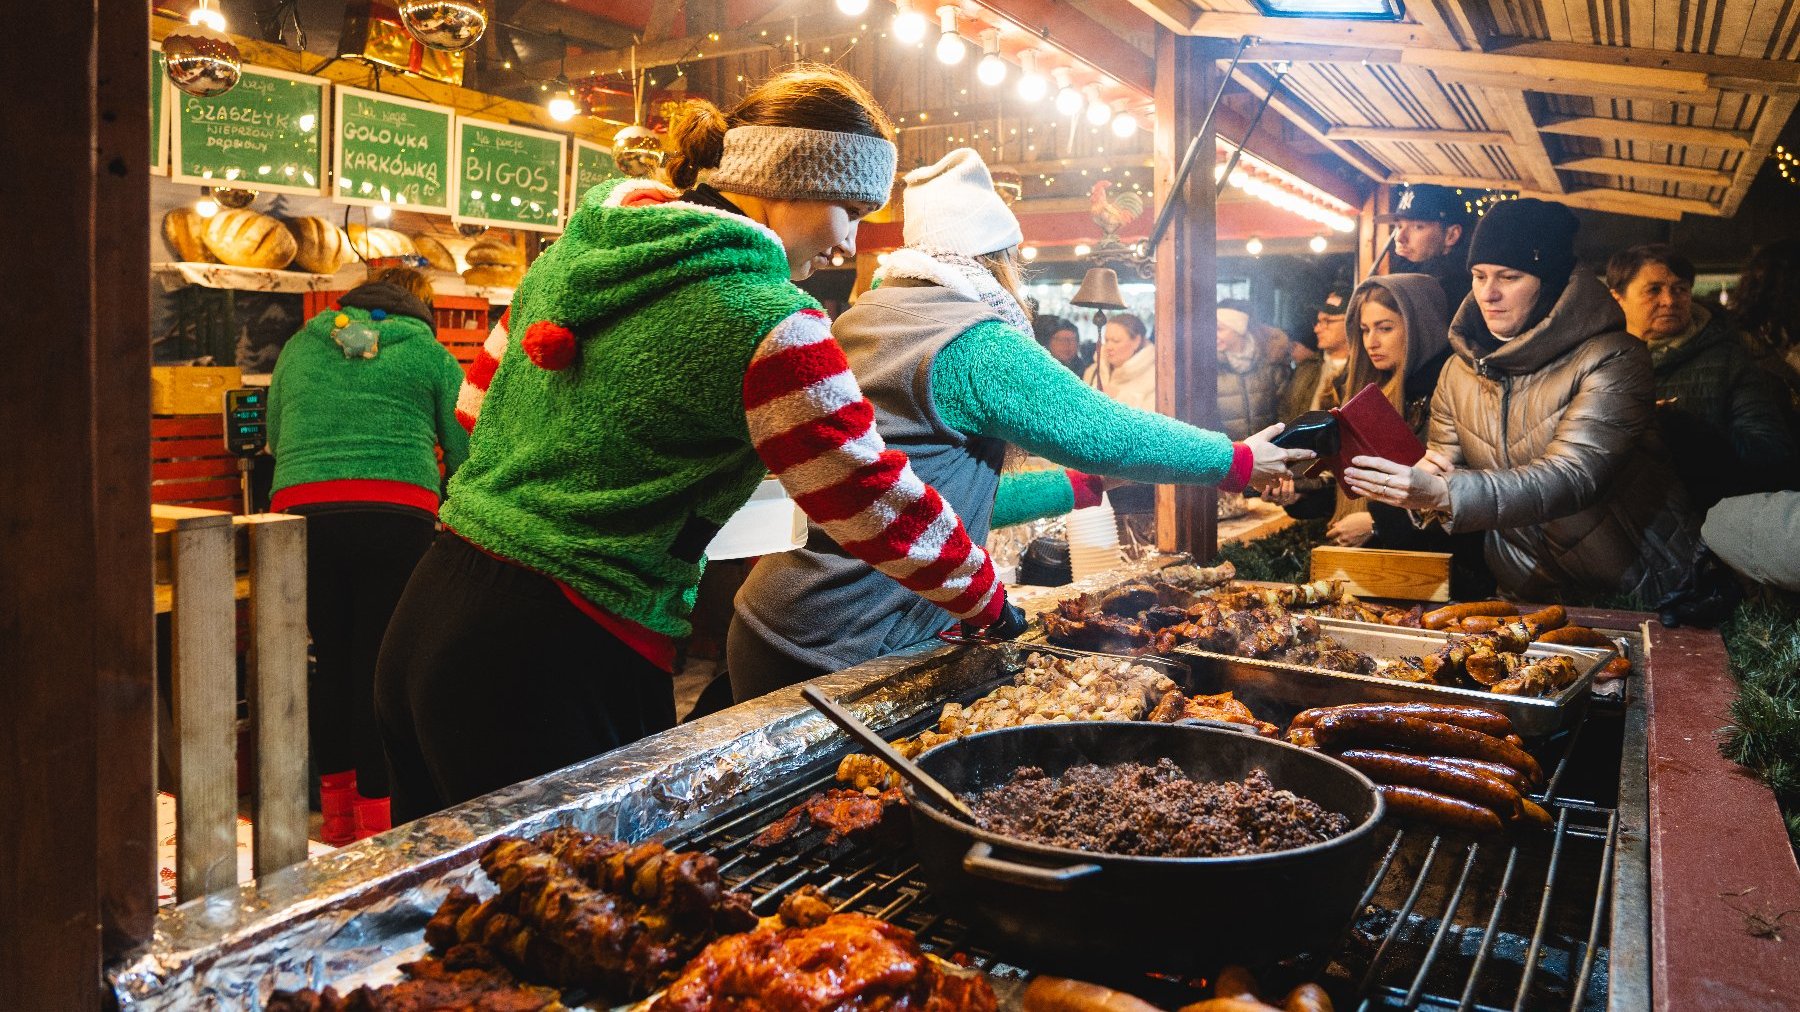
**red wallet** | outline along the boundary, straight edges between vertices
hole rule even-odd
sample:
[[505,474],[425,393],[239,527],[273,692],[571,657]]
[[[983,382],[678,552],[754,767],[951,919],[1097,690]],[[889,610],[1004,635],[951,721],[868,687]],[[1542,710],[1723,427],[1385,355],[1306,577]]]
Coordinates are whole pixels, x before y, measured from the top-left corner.
[[[1424,457],[1425,447],[1375,383],[1369,383],[1340,407],[1331,409],[1339,424],[1339,452],[1325,460],[1325,466],[1340,477],[1353,458],[1360,456],[1379,457],[1410,466]],[[1339,487],[1349,498],[1358,498],[1359,494],[1340,481]]]

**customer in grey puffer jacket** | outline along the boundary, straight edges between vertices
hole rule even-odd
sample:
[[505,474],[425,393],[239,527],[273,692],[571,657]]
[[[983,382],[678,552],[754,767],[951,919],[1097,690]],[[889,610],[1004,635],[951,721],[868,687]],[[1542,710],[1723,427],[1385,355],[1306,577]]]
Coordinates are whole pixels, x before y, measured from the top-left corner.
[[1444,367],[1433,401],[1428,458],[1413,468],[1361,456],[1346,471],[1346,482],[1374,500],[1414,509],[1456,531],[1487,530],[1486,559],[1503,592],[1526,601],[1626,592],[1653,603],[1679,583],[1696,548],[1696,525],[1653,424],[1654,386],[1649,354],[1625,329],[1623,315],[1603,284],[1585,272],[1573,273],[1575,220],[1562,206],[1525,198],[1498,204],[1481,220],[1469,255],[1475,289],[1453,318],[1448,336],[1455,355]]

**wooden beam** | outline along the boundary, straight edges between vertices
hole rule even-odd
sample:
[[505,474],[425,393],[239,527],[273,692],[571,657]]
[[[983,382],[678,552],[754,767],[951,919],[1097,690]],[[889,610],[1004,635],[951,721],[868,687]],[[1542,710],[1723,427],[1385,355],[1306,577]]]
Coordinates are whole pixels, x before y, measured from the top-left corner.
[[1513,159],[1525,181],[1534,187],[1551,192],[1561,192],[1563,187],[1522,92],[1500,88],[1489,88],[1487,92],[1488,99],[1498,113],[1505,129],[1512,136],[1514,144]]
[[1541,132],[1610,140],[1706,147],[1715,149],[1744,151],[1750,149],[1751,141],[1749,134],[1711,128],[1600,117],[1575,117],[1538,125]]
[[1359,126],[1330,127],[1325,133],[1330,140],[1389,143],[1410,143],[1488,146],[1512,146],[1515,138],[1509,133],[1497,131],[1448,130]]
[[979,5],[1025,30],[1042,37],[1049,44],[1091,65],[1148,98],[1154,91],[1154,66],[1150,57],[1072,4],[1055,0],[978,0]]
[[[1383,180],[1388,173],[1383,165],[1365,156],[1357,149],[1346,147],[1343,143],[1331,140],[1327,135],[1331,125],[1308,106],[1284,92],[1277,92],[1270,104],[1272,109],[1286,118],[1352,167],[1372,180]],[[1241,66],[1235,80],[1260,99],[1267,94],[1273,82],[1273,76],[1259,68]]]
[[1720,216],[1720,207],[1705,201],[1599,187],[1591,187],[1572,191],[1553,198],[1578,206],[1591,206],[1595,209],[1642,216],[1671,218],[1677,221],[1682,214]]
[[1655,163],[1608,157],[1581,157],[1560,162],[1557,167],[1562,170],[1649,180],[1657,180],[1719,188],[1730,186],[1733,178],[1731,174],[1717,170],[1700,167]]
[[1628,87],[1613,83],[1599,83],[1572,76],[1543,76],[1533,77],[1503,72],[1480,72],[1457,68],[1429,68],[1440,81],[1520,94],[1525,91],[1603,99],[1629,98],[1635,101],[1653,101],[1692,106],[1708,105],[1716,96],[1711,92],[1634,86]]
[[1430,47],[1440,44],[1429,29],[1415,24],[1384,22],[1337,21],[1308,18],[1275,18],[1254,14],[1205,11],[1196,15],[1188,30],[1191,35],[1233,39],[1248,35],[1272,42],[1299,43],[1333,46],[1357,46],[1399,50],[1411,47]]
[[1179,34],[1187,34],[1195,16],[1195,9],[1183,0],[1130,0],[1131,4],[1141,12],[1155,20],[1161,28]]
[[1800,99],[1792,96],[1778,96],[1767,100],[1751,136],[1748,149],[1739,162],[1733,183],[1721,202],[1719,213],[1725,216],[1734,215],[1759,170],[1768,157],[1773,146],[1791,117]]
[[1734,78],[1777,85],[1800,83],[1800,65],[1792,61],[1778,61],[1695,53],[1498,37],[1490,37],[1484,47],[1489,54],[1541,58],[1559,61],[1604,64],[1630,69],[1687,71],[1715,77]]
[[1464,52],[1409,46],[1401,52],[1401,64],[1430,70],[1442,77],[1447,74],[1507,75],[1519,77],[1525,81],[1521,86],[1535,91],[1575,85],[1612,89],[1607,93],[1616,97],[1622,89],[1634,99],[1640,91],[1663,91],[1701,96],[1710,90],[1706,74],[1690,71],[1618,66],[1600,63],[1516,56],[1500,53]]
[[1519,191],[1523,185],[1519,179],[1455,174],[1398,172],[1384,180],[1388,185],[1396,187],[1409,184],[1424,183],[1452,187],[1512,191]]
[[[1157,409],[1196,426],[1219,429],[1216,371],[1216,282],[1217,274],[1215,185],[1210,171],[1194,171],[1179,196],[1183,203],[1155,257],[1155,304],[1159,323],[1156,385]],[[1155,101],[1159,112],[1154,129],[1156,194],[1160,201],[1175,199],[1173,174],[1191,138],[1200,130],[1211,96],[1222,86],[1222,73],[1199,41],[1158,28]],[[1210,560],[1217,550],[1216,490],[1206,485],[1159,486],[1157,496],[1157,538],[1159,549],[1191,552],[1197,560]],[[1202,138],[1202,151],[1211,151],[1216,140],[1210,129]]]
[[[789,44],[784,37],[793,34],[789,31],[758,24],[743,28],[695,37],[686,36],[638,45],[635,56],[635,65],[639,70],[690,62],[778,50]],[[570,52],[566,62],[566,71],[571,81],[594,74],[606,75],[622,73],[629,74],[634,59],[630,46],[612,49]],[[556,59],[527,65],[523,70],[528,77],[554,77],[561,65]],[[833,39],[856,34],[854,27],[819,37]]]

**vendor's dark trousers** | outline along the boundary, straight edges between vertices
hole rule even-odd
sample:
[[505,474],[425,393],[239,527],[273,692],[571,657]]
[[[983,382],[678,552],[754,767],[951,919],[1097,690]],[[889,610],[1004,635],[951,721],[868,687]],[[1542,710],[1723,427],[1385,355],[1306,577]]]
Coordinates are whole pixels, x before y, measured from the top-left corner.
[[377,673],[377,712],[393,778],[393,815],[396,825],[590,758],[675,725],[673,679],[576,608],[549,577],[487,555],[450,532],[437,538],[415,571],[387,634]]
[[315,661],[309,684],[308,714],[310,741],[315,766],[321,775],[355,770],[359,792],[370,798],[388,795],[386,766],[374,711],[375,669],[383,636],[411,574],[435,536],[435,517],[420,509],[363,504],[334,504],[297,507],[291,511],[307,518],[308,622]]
[[734,699],[741,703],[791,685],[799,684],[827,673],[826,669],[813,667],[790,657],[770,645],[743,621],[734,617],[729,627],[727,638],[726,664]]

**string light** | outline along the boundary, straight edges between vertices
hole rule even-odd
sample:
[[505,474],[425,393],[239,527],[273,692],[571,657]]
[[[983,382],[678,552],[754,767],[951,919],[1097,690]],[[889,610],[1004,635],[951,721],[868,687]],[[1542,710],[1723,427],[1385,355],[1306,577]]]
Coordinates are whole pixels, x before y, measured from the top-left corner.
[[1327,238],[1321,234],[1312,237],[1309,241],[1309,249],[1316,254],[1322,254],[1326,252],[1328,245]]
[[958,31],[958,12],[956,6],[945,5],[938,8],[941,33],[935,48],[937,59],[948,66],[960,63],[965,57],[967,52],[967,44]]
[[922,41],[928,26],[924,15],[915,10],[911,0],[898,0],[896,13],[891,24],[891,30],[896,39],[907,45],[913,45]]
[[1244,246],[1248,254],[1254,257],[1260,256],[1264,249],[1264,245],[1261,239],[1256,236],[1251,236]]
[[221,12],[213,6],[214,0],[196,0],[195,6],[190,10],[188,21],[190,25],[203,26],[218,32],[226,32],[226,22]]
[[1048,92],[1049,81],[1038,69],[1038,52],[1034,49],[1027,49],[1020,54],[1021,74],[1018,84],[1017,92],[1020,98],[1029,103],[1034,103],[1043,99]]
[[392,215],[392,207],[386,203],[378,203],[371,207],[370,212],[370,217],[377,221],[388,221]]
[[547,105],[547,110],[552,119],[558,122],[566,122],[572,119],[577,113],[578,109],[573,99],[566,94],[559,93],[550,99]]
[[1784,145],[1776,145],[1773,154],[1774,162],[1778,172],[1783,179],[1791,184],[1800,185],[1800,158],[1796,157],[1794,153],[1786,150]]
[[1071,117],[1077,115],[1084,106],[1083,95],[1072,87],[1070,71],[1066,68],[1056,68],[1053,74],[1058,90],[1055,101],[1055,107],[1060,114]]
[[1033,245],[1025,245],[1020,248],[1020,254],[1023,259],[1027,261],[1034,261],[1039,254],[1038,248]]
[[1113,118],[1111,126],[1113,134],[1120,139],[1127,139],[1135,135],[1139,128],[1140,124],[1136,116],[1129,111],[1122,111]]
[[199,198],[194,205],[195,212],[202,218],[211,218],[219,212],[220,206],[215,198],[211,187],[203,187]]
[[[869,0],[837,0],[836,4],[838,11],[847,16],[857,16],[865,12],[869,5]],[[716,41],[717,35],[712,36]]]
[[982,38],[984,54],[977,68],[977,76],[981,83],[990,87],[998,86],[1004,82],[1007,72],[1007,65],[999,54],[998,30],[990,28],[982,31]]
[[1097,87],[1090,84],[1084,91],[1087,104],[1087,119],[1090,125],[1097,127],[1106,125],[1114,115],[1110,105],[1100,99]]
[[1091,248],[1088,244],[1083,243],[1073,246],[1073,254],[1077,257],[1083,257],[1087,256],[1092,252]]

